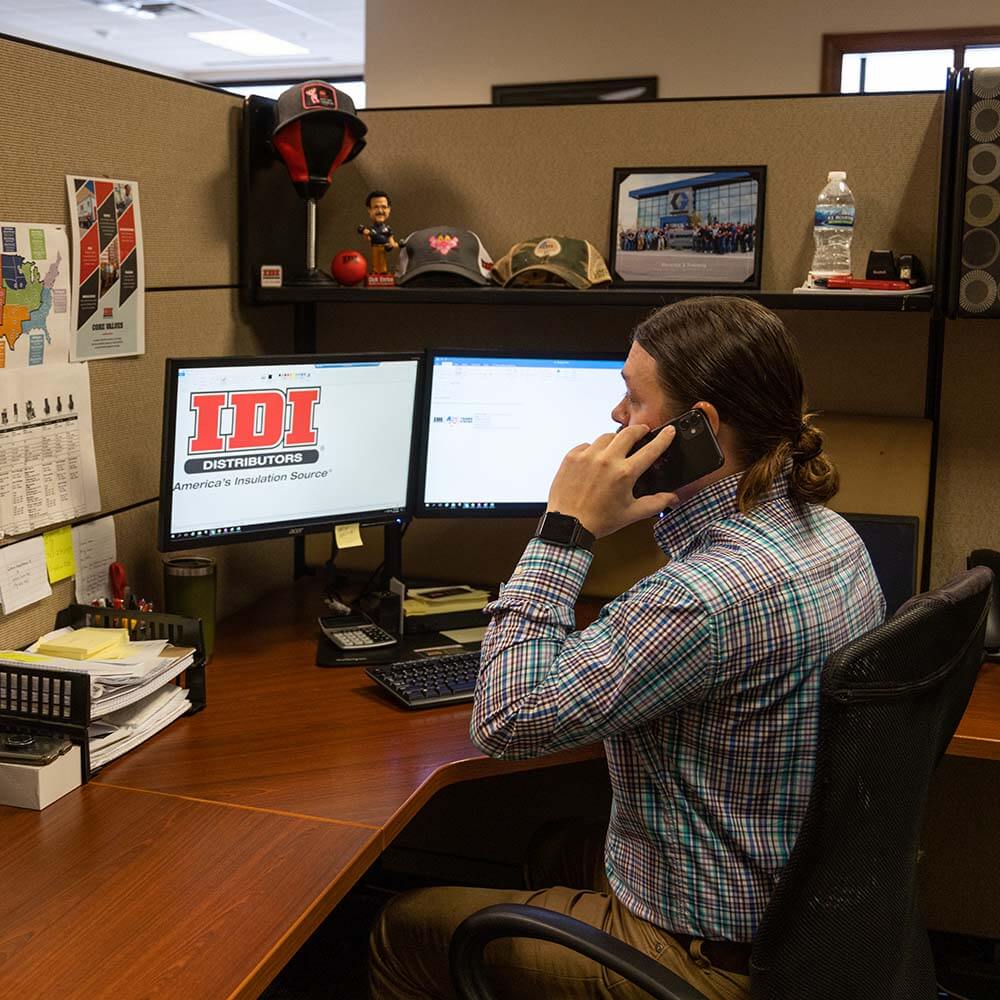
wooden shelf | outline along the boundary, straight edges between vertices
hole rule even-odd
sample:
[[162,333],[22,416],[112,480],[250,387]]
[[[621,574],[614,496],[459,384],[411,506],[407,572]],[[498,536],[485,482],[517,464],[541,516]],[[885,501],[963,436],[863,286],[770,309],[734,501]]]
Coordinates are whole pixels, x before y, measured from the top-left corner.
[[479,288],[388,288],[388,289],[331,286],[286,286],[279,288],[256,288],[244,291],[252,304],[264,305],[271,304],[370,302],[397,304],[532,305],[656,307],[699,295],[737,295],[753,299],[774,310],[814,310],[912,312],[930,312],[932,301],[931,294],[897,295],[797,295],[789,292],[747,291],[738,290],[709,292],[697,289],[615,288],[580,290],[483,287]]

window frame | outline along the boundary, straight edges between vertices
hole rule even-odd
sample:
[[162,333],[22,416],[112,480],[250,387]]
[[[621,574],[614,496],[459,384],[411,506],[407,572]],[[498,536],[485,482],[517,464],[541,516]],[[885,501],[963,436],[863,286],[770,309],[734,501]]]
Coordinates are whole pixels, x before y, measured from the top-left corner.
[[820,92],[824,94],[841,94],[843,55],[854,53],[912,51],[949,48],[956,50],[956,72],[964,67],[965,48],[973,46],[1000,45],[1000,26],[986,26],[948,29],[930,29],[866,33],[826,34],[822,35],[822,54]]

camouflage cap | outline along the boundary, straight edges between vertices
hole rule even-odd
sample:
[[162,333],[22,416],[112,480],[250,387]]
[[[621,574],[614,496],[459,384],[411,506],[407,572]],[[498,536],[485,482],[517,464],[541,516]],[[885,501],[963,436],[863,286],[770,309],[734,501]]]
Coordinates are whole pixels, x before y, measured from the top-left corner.
[[493,276],[505,286],[522,286],[555,285],[580,289],[611,283],[611,276],[601,255],[593,245],[586,240],[563,236],[547,236],[533,238],[515,245],[494,265]]

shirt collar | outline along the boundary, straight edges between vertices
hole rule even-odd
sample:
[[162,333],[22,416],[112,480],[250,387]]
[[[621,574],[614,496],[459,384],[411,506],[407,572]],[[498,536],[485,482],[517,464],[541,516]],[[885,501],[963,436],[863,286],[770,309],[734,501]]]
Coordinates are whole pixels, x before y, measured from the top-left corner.
[[[715,482],[701,490],[688,500],[676,507],[667,509],[656,522],[654,528],[654,537],[661,550],[669,557],[681,556],[694,545],[705,530],[715,522],[739,515],[737,492],[742,472],[738,472]],[[770,488],[760,499],[759,506],[788,497],[790,468],[786,467],[776,477]]]

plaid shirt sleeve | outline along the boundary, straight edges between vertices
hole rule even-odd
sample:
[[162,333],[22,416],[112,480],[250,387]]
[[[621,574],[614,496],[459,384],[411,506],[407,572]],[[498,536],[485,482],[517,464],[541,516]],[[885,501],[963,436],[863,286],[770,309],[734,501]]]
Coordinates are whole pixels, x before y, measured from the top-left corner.
[[581,631],[574,631],[574,609],[592,560],[590,553],[533,539],[497,600],[485,609],[494,616],[482,643],[481,664],[470,730],[472,741],[488,756],[525,759],[597,741],[632,729],[679,706],[701,700],[713,685],[717,651],[713,620],[693,593],[661,570],[606,606],[596,622]]

